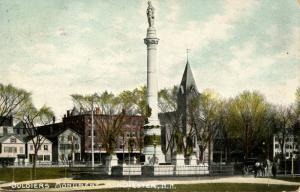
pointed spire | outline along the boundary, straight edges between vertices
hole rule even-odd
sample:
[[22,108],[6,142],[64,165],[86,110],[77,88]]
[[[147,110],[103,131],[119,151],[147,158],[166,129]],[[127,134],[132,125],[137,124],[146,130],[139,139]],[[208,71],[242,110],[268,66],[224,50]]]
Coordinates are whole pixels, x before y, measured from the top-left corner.
[[188,52],[186,52],[187,56],[187,63],[189,63],[189,53],[190,49],[185,50]]
[[181,94],[185,94],[191,92],[193,90],[196,92],[194,93],[199,93],[195,80],[193,76],[193,75],[188,59],[186,65],[184,72],[181,83],[180,82],[180,87],[179,87]]

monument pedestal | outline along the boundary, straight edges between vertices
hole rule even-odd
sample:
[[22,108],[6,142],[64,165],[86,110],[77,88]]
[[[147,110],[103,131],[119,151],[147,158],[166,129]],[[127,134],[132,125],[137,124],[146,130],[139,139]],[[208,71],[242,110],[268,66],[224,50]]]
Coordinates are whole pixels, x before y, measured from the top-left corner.
[[118,159],[116,155],[114,154],[112,155],[111,155],[107,157],[106,157],[105,161],[106,173],[109,175],[111,175],[111,170],[113,166],[117,166],[118,164]]
[[189,161],[190,161],[189,164],[192,165],[197,165],[197,157],[195,155],[191,155]]
[[185,164],[185,158],[183,154],[176,154],[175,158],[173,159],[172,160],[172,164],[176,165],[177,166],[184,166]]

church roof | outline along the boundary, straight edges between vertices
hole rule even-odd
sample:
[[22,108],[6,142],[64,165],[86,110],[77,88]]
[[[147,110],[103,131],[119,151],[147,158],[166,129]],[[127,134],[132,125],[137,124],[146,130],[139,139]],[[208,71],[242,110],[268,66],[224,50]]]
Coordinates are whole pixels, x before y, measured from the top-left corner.
[[190,92],[194,92],[198,94],[199,92],[197,88],[197,87],[192,71],[188,61],[187,61],[183,76],[181,81],[179,89],[179,93],[184,94],[188,94]]

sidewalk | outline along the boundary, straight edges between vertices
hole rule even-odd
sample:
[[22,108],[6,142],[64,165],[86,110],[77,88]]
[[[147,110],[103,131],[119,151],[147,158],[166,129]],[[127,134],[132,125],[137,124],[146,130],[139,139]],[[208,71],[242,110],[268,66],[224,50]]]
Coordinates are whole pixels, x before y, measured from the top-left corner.
[[[300,182],[292,182],[280,180],[269,178],[259,178],[235,176],[233,177],[214,178],[208,177],[178,178],[153,178],[153,180],[133,180],[129,181],[125,180],[116,180],[112,179],[104,180],[75,180],[67,178],[57,179],[43,180],[27,181],[16,183],[19,185],[23,184],[24,187],[27,183],[32,185],[35,184],[52,183],[51,184],[67,186],[66,184],[70,184],[70,187],[57,188],[43,189],[39,189],[38,191],[63,191],[86,190],[94,189],[115,188],[140,187],[146,187],[160,185],[188,184],[209,183],[247,183],[266,184],[289,185],[293,185],[300,186]],[[5,187],[12,186],[12,183],[7,183],[3,184],[0,184],[0,188]],[[80,184],[92,184],[97,186],[77,186]],[[77,185],[74,187],[72,187],[71,184]]]

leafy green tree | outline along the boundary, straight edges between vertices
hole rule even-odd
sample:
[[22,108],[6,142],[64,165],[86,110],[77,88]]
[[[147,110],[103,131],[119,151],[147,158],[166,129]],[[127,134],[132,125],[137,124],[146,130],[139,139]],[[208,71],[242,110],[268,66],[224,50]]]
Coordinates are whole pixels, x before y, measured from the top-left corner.
[[6,85],[4,85],[0,83],[0,118],[0,126],[4,121],[4,120],[10,116],[14,117],[19,111],[21,111],[25,104],[30,101],[31,95],[32,94],[23,89],[17,88],[10,84]]
[[258,143],[263,136],[267,133],[266,127],[267,117],[268,108],[269,106],[264,97],[264,96],[257,92],[245,91],[229,101],[229,112],[228,110],[229,116],[230,136],[233,138],[241,138],[243,141],[243,143],[245,158],[248,158],[250,153]]

